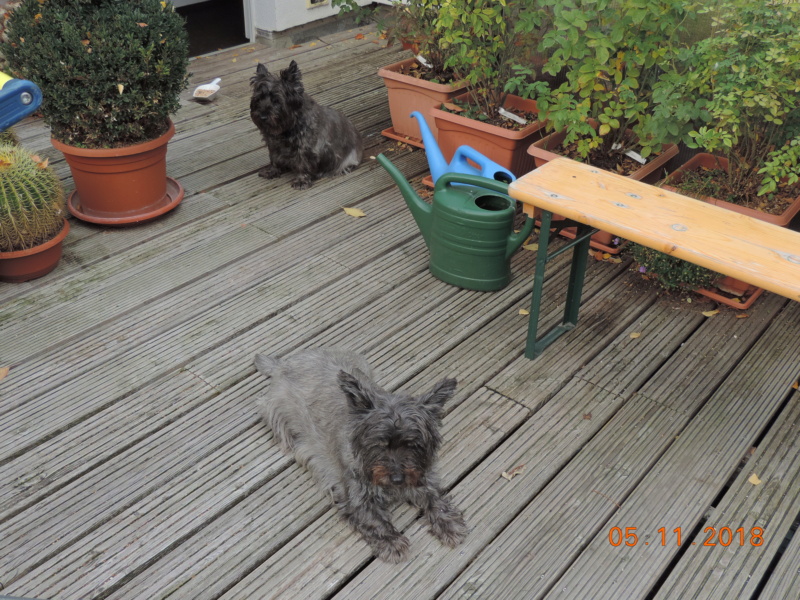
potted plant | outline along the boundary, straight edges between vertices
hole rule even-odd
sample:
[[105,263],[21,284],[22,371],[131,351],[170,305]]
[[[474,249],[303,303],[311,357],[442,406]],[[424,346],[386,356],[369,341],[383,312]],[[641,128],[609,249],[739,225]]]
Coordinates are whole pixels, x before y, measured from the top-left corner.
[[748,310],[763,292],[763,289],[747,284],[692,263],[644,246],[632,243],[631,250],[639,272],[645,277],[652,280],[661,287],[669,291],[680,289],[692,290],[704,296],[733,308]]
[[64,194],[58,177],[46,163],[18,145],[2,144],[0,148],[0,281],[20,282],[43,276],[53,270],[57,265],[62,253],[62,242],[69,230],[69,224],[65,217]]
[[[449,102],[466,89],[466,83],[458,79],[451,68],[445,65],[448,56],[441,42],[441,34],[435,24],[441,2],[437,0],[410,0],[393,2],[384,21],[378,23],[389,39],[400,38],[406,48],[411,49],[415,56],[383,67],[378,72],[387,88],[388,98],[392,127],[382,132],[384,136],[406,142],[419,147],[424,147],[417,122],[410,116],[412,112],[418,111],[425,115],[433,108]],[[438,136],[436,125],[432,122],[428,124],[434,136]]]
[[166,176],[166,144],[175,132],[170,117],[180,107],[179,94],[187,86],[188,42],[183,20],[168,1],[140,0],[133,2],[118,0],[25,0],[12,15],[7,56],[16,73],[39,84],[44,96],[41,111],[51,131],[53,145],[64,154],[71,169],[76,188],[68,202],[69,211],[81,219],[102,224],[125,224],[148,220],[171,210],[182,200],[184,191],[178,182]]
[[[450,0],[442,4],[435,24],[441,35],[440,44],[450,53],[444,65],[452,68],[458,77],[467,83],[467,91],[454,100],[462,103],[432,109],[430,113],[438,130],[439,146],[448,163],[459,146],[468,145],[518,176],[528,172],[534,165],[526,150],[532,141],[539,138],[544,125],[538,118],[537,103],[533,100],[510,93],[509,83],[515,74],[514,67],[536,49],[540,37],[549,22],[548,15],[537,0],[511,0],[500,2],[489,0]],[[525,96],[529,96],[545,83],[537,81],[525,86]],[[515,118],[506,116],[510,112],[523,122],[516,123]]]
[[[543,36],[542,47],[551,54],[543,70],[552,75],[565,71],[565,82],[551,89],[546,87],[537,96],[538,107],[550,133],[527,148],[538,167],[560,154],[640,180],[653,180],[668,161],[679,152],[675,143],[663,144],[666,134],[657,128],[652,117],[652,94],[654,85],[661,74],[669,69],[678,47],[684,21],[693,8],[680,0],[565,0],[545,0],[553,13],[554,27]],[[621,252],[621,244],[608,232],[597,232],[590,243],[594,248],[614,254]],[[567,237],[574,237],[575,228],[565,228],[560,232]]]
[[668,183],[687,193],[733,210],[784,226],[800,211],[800,99],[797,92],[800,79],[800,33],[796,25],[800,17],[800,6],[796,3],[765,3],[754,0],[723,0],[715,10],[715,26],[710,36],[694,44],[684,55],[683,68],[670,74],[658,86],[659,105],[655,113],[660,119],[683,124],[678,134],[688,146],[702,151],[669,177]]

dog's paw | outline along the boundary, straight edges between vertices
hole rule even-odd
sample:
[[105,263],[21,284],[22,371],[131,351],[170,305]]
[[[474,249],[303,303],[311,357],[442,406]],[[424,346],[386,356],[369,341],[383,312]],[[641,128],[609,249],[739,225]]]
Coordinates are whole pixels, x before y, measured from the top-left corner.
[[273,179],[281,176],[282,173],[280,169],[273,165],[269,165],[262,168],[258,170],[258,176],[267,179]]
[[386,562],[396,564],[407,560],[409,551],[410,544],[408,538],[402,535],[396,535],[398,536],[376,542],[373,549],[378,558]]
[[302,190],[309,189],[312,185],[312,180],[308,177],[299,177],[293,181],[291,185],[293,189]]
[[440,510],[433,514],[429,515],[430,529],[431,533],[443,544],[453,548],[463,542],[468,532],[468,528],[461,511],[451,505],[447,505],[445,510]]

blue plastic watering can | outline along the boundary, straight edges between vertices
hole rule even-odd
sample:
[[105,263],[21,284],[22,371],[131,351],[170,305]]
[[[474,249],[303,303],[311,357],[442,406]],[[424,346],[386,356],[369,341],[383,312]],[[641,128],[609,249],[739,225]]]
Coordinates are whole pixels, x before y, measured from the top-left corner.
[[471,147],[466,145],[460,146],[454,154],[452,161],[448,165],[423,115],[418,111],[414,111],[410,115],[417,119],[424,145],[433,181],[435,183],[439,177],[445,173],[456,173],[480,176],[505,183],[509,183],[517,179],[512,172],[491,160]]

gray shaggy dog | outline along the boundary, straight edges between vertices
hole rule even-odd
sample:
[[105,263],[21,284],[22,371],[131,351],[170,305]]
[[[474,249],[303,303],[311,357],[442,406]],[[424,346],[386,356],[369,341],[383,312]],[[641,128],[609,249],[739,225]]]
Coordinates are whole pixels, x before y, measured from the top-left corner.
[[368,543],[375,554],[384,561],[396,563],[407,559],[409,542],[391,523],[390,507],[397,502],[406,501],[421,509],[428,522],[431,533],[447,546],[454,547],[465,539],[467,528],[461,512],[442,494],[439,481],[433,469],[442,439],[439,430],[444,403],[453,395],[456,385],[455,379],[444,379],[422,396],[387,392],[376,384],[372,368],[361,355],[344,349],[309,349],[282,360],[259,355],[254,359],[257,370],[273,378],[269,392],[258,400],[259,409],[283,451],[294,456],[298,463],[308,469],[317,483],[333,502],[343,517]]
[[251,78],[252,93],[250,107],[251,118],[261,133],[268,148],[271,164],[259,170],[259,176],[269,179],[291,172],[297,175],[291,186],[297,189],[307,189],[318,179],[324,176],[347,174],[360,164],[363,152],[362,138],[351,122],[339,111],[319,104],[304,91],[301,73],[295,61],[291,61],[289,67],[281,71],[279,76],[270,73],[264,64],[258,64],[255,76]]

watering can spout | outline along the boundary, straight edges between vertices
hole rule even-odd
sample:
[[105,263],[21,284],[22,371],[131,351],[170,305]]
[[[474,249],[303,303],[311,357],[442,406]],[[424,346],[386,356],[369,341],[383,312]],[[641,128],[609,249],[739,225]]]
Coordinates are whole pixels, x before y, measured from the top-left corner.
[[419,111],[415,111],[410,114],[417,120],[425,149],[426,155],[433,180],[435,181],[443,174],[448,171],[448,165],[438,145],[436,140],[423,115]]
[[429,233],[431,225],[432,213],[432,207],[418,196],[415,192],[412,187],[390,160],[380,153],[377,157],[378,163],[386,170],[395,182],[404,198],[413,217],[419,228],[425,242],[429,247]]
[[507,240],[506,253],[506,259],[509,259],[513,253],[517,251],[528,238],[532,232],[535,220],[529,216],[527,216],[522,228],[516,233],[512,233]]

